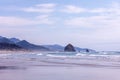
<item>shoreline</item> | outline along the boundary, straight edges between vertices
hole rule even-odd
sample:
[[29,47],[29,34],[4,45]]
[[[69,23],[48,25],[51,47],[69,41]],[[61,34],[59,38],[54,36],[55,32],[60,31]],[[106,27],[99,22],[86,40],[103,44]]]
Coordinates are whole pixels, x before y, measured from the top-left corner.
[[120,80],[120,75],[119,77],[120,71],[120,66],[119,62],[103,61],[105,60],[101,61],[96,59],[90,59],[89,56],[87,60],[87,56],[81,56],[77,58],[73,57],[53,57],[35,54],[12,54],[9,56],[10,55],[6,56],[7,55],[0,56],[0,80]]

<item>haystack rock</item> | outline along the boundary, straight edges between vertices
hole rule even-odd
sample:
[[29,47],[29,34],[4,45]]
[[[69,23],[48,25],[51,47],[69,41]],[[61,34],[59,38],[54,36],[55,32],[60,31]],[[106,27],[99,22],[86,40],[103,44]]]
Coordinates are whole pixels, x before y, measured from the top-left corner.
[[64,49],[64,51],[69,52],[75,52],[75,49],[72,44],[68,44]]

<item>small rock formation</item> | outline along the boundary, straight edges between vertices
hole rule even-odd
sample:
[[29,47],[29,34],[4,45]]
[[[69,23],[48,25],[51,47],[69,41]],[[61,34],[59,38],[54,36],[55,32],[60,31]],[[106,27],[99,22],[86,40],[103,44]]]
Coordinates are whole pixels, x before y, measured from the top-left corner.
[[73,45],[69,44],[64,48],[64,51],[69,52],[75,52],[75,47],[74,49]]
[[89,49],[86,49],[86,52],[90,52]]

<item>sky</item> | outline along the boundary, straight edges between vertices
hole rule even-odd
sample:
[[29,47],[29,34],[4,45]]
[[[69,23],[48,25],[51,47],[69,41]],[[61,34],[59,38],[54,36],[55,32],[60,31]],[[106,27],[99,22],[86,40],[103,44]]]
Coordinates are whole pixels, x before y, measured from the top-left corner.
[[24,39],[32,43],[43,45],[44,44],[59,44],[64,46],[70,43],[76,46],[83,48],[89,48],[102,51],[105,50],[114,51],[119,50],[120,52],[120,0],[0,0],[0,35],[8,38],[15,37],[20,39]]

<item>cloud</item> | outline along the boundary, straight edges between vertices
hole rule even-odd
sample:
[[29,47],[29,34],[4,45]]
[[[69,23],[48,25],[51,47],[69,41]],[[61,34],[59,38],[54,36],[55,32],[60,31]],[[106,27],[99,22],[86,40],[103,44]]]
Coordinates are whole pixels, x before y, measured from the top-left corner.
[[57,5],[52,3],[48,3],[46,4],[37,4],[36,7],[49,8],[53,8]]
[[[84,16],[80,17],[79,16],[77,17],[73,16],[70,18],[66,20],[65,19],[65,24],[71,26],[69,25],[73,26],[86,27],[90,26],[88,27],[90,27],[106,26],[107,27],[112,25],[113,26],[119,26],[120,16],[120,4],[116,3],[118,4],[113,3],[115,4],[111,5],[111,7],[105,8],[98,8],[88,9],[90,10],[86,12],[86,14],[90,14],[90,13],[92,14],[88,16]],[[88,10],[87,8],[86,10]]]
[[36,17],[35,20],[36,24],[44,24],[51,25],[55,23],[56,22],[52,19],[51,19],[49,15],[40,15]]
[[37,16],[37,17],[31,20],[31,19],[22,18],[18,17],[4,16],[0,16],[0,25],[3,26],[20,26],[33,25],[43,24],[50,25],[54,23],[53,21],[49,19],[48,15],[40,15],[42,16]]
[[101,14],[106,13],[115,13],[115,12],[120,14],[120,4],[115,2],[111,3],[108,7],[100,7],[96,8],[98,7],[94,8],[86,8],[78,6],[72,5],[68,5],[62,6],[63,8],[62,7],[61,12],[68,13],[73,13],[77,14],[82,13],[88,13],[86,14],[93,13],[93,14],[96,13],[100,14],[103,13]]
[[92,9],[88,12],[93,13],[106,14],[104,15],[108,14],[109,15],[111,14],[114,15],[112,14],[117,15],[119,14],[120,16],[120,9],[119,11],[120,7],[120,6],[115,6],[117,7],[113,6],[109,8],[98,8]]
[[95,8],[97,9],[93,9],[88,12],[95,13],[102,13],[107,12],[107,9],[105,8]]
[[69,13],[79,13],[87,11],[85,10],[87,9],[83,8],[77,6],[71,5],[67,5],[63,7],[65,8],[61,10],[62,12]]
[[[98,49],[101,49],[106,47],[113,48],[112,46],[114,43],[114,47],[118,47],[118,45],[115,45],[120,43],[120,35],[119,37],[120,31],[120,5],[116,4],[114,4],[109,7],[105,8],[95,8],[89,9],[89,11],[85,14],[91,14],[93,15],[85,16],[81,16],[75,15],[65,20],[64,23],[65,25],[79,32],[75,32],[74,35],[75,40],[78,40],[82,43],[80,44],[85,43],[82,45],[88,45],[88,43],[90,47],[92,47],[96,48],[96,45]],[[99,47],[101,46],[102,48]]]
[[54,12],[55,9],[54,9],[56,5],[56,4],[51,3],[47,3],[45,4],[38,4],[32,7],[23,8],[22,10],[26,12],[32,12],[45,13],[49,13]]
[[49,15],[40,15],[35,18],[37,19],[41,19],[41,20],[49,17]]
[[78,26],[87,27],[85,28],[89,27],[93,28],[94,26],[94,28],[98,27],[96,28],[101,27],[106,27],[115,26],[119,26],[120,17],[116,17],[116,18],[113,16],[104,16],[98,15],[100,16],[96,16],[84,17],[80,17],[74,18],[70,20],[67,20],[67,24],[69,25]]
[[0,16],[0,25],[7,26],[19,26],[17,25],[21,26],[22,25],[33,24],[35,22],[22,18],[15,17],[7,16]]

